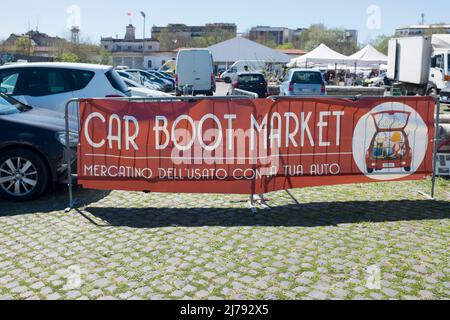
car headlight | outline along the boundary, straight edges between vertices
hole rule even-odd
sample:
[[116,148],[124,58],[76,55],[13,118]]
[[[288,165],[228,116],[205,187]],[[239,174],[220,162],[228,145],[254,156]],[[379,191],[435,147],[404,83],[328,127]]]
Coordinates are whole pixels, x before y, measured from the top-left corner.
[[[79,141],[79,137],[78,133],[70,132],[69,133],[69,147],[73,148],[77,147]],[[64,146],[67,146],[66,141],[66,132],[58,132],[57,134],[57,138],[60,143]]]

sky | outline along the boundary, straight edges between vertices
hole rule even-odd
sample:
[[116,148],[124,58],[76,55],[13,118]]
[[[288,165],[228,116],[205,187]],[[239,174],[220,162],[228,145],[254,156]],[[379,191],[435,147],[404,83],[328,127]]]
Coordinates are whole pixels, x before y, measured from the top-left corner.
[[[68,27],[75,21],[80,24],[82,40],[98,43],[101,36],[124,36],[126,26],[131,20],[137,29],[137,37],[143,37],[143,19],[139,12],[144,11],[147,15],[147,37],[152,25],[166,25],[170,23],[184,23],[190,25],[201,25],[212,22],[229,22],[237,24],[239,32],[244,32],[257,25],[282,26],[293,28],[306,27],[314,23],[324,23],[326,26],[359,30],[359,43],[366,43],[380,34],[393,34],[396,28],[420,23],[421,13],[425,13],[425,23],[437,23],[446,22],[450,24],[450,0],[344,0],[340,1],[334,0],[307,1],[297,0],[199,0],[195,1],[177,0],[168,1],[138,0],[37,0],[2,0],[0,15],[0,39],[5,39],[12,33],[25,33],[29,27],[51,35],[69,37]],[[132,15],[128,16],[129,11]]]

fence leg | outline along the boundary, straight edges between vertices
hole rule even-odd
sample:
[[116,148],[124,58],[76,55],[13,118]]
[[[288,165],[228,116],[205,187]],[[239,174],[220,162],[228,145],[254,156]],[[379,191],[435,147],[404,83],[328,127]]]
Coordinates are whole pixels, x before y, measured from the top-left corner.
[[435,122],[435,137],[434,141],[433,160],[433,168],[432,183],[431,198],[435,200],[436,182],[436,172],[437,168],[436,165],[438,149],[439,135],[440,114],[440,102],[439,98],[437,98],[436,103],[437,108],[437,113]]
[[69,100],[66,104],[65,109],[65,137],[66,143],[65,150],[67,165],[67,171],[69,202],[68,206],[65,210],[66,213],[68,213],[72,210],[74,206],[73,193],[72,172],[71,171],[71,160],[70,141],[70,137],[69,114],[69,107],[73,100]]
[[255,205],[255,201],[253,193],[251,196],[250,194],[250,198],[248,202],[248,205],[253,214],[257,213],[257,207]]

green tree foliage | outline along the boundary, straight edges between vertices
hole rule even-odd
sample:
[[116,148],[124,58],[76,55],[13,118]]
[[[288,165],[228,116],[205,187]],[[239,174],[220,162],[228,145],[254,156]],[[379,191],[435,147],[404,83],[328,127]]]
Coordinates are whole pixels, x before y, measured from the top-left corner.
[[61,58],[61,62],[74,62],[76,63],[81,61],[80,57],[78,56],[74,53],[70,52],[66,52],[64,53],[63,53]]
[[289,42],[287,43],[286,43],[282,45],[277,46],[277,49],[281,49],[285,50],[290,49],[295,49],[295,47],[293,43]]
[[293,43],[295,48],[301,49],[307,51],[311,51],[319,45],[323,43],[332,49],[345,55],[350,55],[354,53],[358,50],[358,46],[355,42],[345,39],[345,31],[342,29],[327,29],[324,25],[320,24],[316,24],[311,26],[294,39]]
[[380,35],[373,41],[371,43],[378,51],[386,55],[388,54],[389,42],[393,37],[393,36],[384,35]]
[[14,49],[17,53],[30,56],[33,54],[34,50],[33,44],[30,38],[26,37],[27,36],[24,36],[17,38],[14,43]]
[[200,37],[191,38],[186,36],[183,32],[172,32],[167,29],[163,29],[160,34],[158,38],[160,42],[160,49],[163,51],[172,51],[178,48],[196,48],[207,47],[230,39],[234,37],[233,33],[217,29],[213,29],[206,31],[204,35]]

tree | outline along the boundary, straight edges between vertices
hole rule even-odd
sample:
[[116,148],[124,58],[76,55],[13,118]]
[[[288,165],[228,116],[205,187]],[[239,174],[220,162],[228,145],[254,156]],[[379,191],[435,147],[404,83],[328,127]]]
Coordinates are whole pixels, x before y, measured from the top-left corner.
[[61,62],[72,62],[77,63],[81,61],[80,57],[75,54],[71,52],[67,52],[63,53],[61,58]]
[[341,29],[330,29],[326,28],[323,24],[316,24],[309,26],[311,27],[301,33],[301,34],[294,38],[293,43],[294,47],[300,49],[308,51],[312,50],[318,46],[323,43],[332,49],[341,53],[345,55],[350,55],[356,52],[358,49],[357,43],[353,41],[349,40],[345,37],[345,31]]
[[293,43],[289,42],[287,43],[286,43],[282,45],[277,46],[277,49],[285,49],[283,50],[290,49],[295,49],[295,47]]
[[378,51],[386,55],[388,54],[389,45],[389,41],[394,37],[392,36],[384,35],[380,35],[373,41],[371,43]]
[[30,56],[33,54],[34,50],[33,44],[31,39],[30,38],[25,36],[20,36],[22,37],[17,38],[14,43],[14,49],[16,53],[24,55]]

